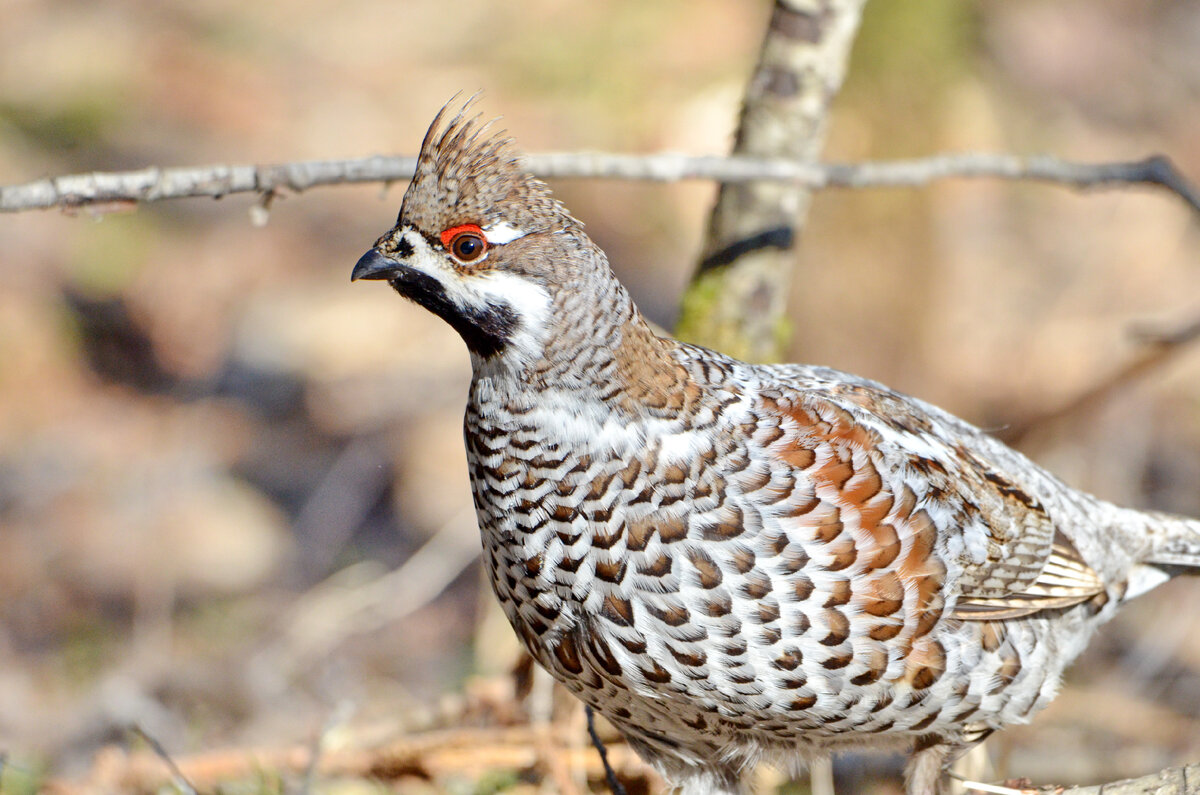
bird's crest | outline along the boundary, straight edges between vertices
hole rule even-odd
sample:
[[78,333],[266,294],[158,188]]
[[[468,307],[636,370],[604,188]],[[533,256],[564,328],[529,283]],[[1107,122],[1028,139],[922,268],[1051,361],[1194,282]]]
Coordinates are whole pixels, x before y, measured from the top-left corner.
[[412,224],[427,233],[434,234],[458,224],[469,223],[484,225],[504,222],[527,233],[540,231],[577,223],[552,196],[548,187],[525,171],[511,138],[501,130],[494,130],[495,119],[484,122],[479,114],[471,114],[478,93],[466,100],[456,114],[442,125],[454,103],[453,99],[437,113],[423,140],[414,178],[405,196],[400,221]]

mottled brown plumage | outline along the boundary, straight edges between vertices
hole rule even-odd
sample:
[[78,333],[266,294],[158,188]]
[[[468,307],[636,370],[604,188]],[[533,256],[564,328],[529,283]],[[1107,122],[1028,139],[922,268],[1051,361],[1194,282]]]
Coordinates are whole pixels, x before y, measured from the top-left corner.
[[488,136],[490,126],[459,113],[444,130],[440,127],[448,108],[444,108],[435,118],[422,144],[422,151],[430,155],[420,159],[414,177],[406,194],[407,220],[418,228],[437,232],[464,223],[486,224],[498,220],[507,221],[528,232],[545,231],[576,222],[552,196],[547,186],[523,170],[510,138],[502,134]]
[[538,662],[614,724],[646,759],[687,793],[737,793],[743,769],[763,759],[790,766],[852,746],[909,749],[908,790],[914,795],[932,794],[945,763],[995,729],[1025,721],[1054,697],[1062,671],[1121,603],[1200,561],[1200,533],[1193,521],[1123,509],[1071,489],[999,441],[934,407],[855,376],[815,366],[753,366],[654,334],[598,250],[543,184],[522,173],[508,142],[461,113],[430,128],[398,222],[355,267],[354,278],[386,279],[398,292],[437,313],[459,330],[471,351],[474,372],[464,427],[487,571],[512,627]]

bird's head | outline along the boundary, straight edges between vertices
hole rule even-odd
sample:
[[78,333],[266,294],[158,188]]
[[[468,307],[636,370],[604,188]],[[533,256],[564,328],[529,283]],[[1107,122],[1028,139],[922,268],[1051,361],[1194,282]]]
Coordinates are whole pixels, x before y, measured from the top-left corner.
[[585,270],[607,269],[599,250],[586,238],[579,223],[551,195],[547,186],[524,171],[510,139],[467,113],[471,101],[443,125],[446,107],[436,116],[423,141],[414,178],[406,192],[397,222],[355,265],[351,279],[385,280],[399,293],[443,318],[460,333],[473,355],[482,359],[513,355],[528,359],[542,355],[559,288],[574,281]]

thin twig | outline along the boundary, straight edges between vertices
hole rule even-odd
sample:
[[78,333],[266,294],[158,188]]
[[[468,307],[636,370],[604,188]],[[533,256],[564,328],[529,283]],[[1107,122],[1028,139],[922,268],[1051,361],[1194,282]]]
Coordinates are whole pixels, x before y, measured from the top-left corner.
[[301,781],[299,795],[309,795],[313,793],[323,751],[324,751],[326,738],[333,729],[347,720],[354,706],[348,701],[342,701],[331,712],[329,716],[314,734],[309,746],[309,757]]
[[561,795],[580,795],[586,791],[586,786],[579,788],[572,777],[569,759],[562,754],[564,746],[562,729],[552,725],[555,681],[544,667],[533,667],[531,688],[527,702],[530,724],[538,739],[536,744],[540,759],[539,766],[544,769],[543,791],[556,791]]
[[347,581],[369,566],[362,564],[341,571],[312,589],[297,600],[283,637],[259,653],[251,662],[259,687],[268,692],[273,688],[286,688],[297,671],[304,669],[352,636],[373,632],[420,609],[439,595],[463,570],[477,559],[480,553],[478,538],[472,525],[473,507],[467,506],[457,512],[423,545],[398,568],[383,574],[372,574],[366,581],[347,586]]
[[[527,156],[526,165],[533,174],[546,178],[600,178],[667,182],[696,179],[733,183],[765,180],[795,183],[813,189],[917,186],[948,178],[989,178],[1043,181],[1075,188],[1110,188],[1134,184],[1157,186],[1174,193],[1200,213],[1200,193],[1165,156],[1155,156],[1139,161],[1112,163],[1081,163],[1045,156],[974,153],[948,154],[908,160],[855,163],[805,163],[779,159],[748,157],[691,156],[669,153],[642,156],[604,153],[553,153]],[[308,161],[271,165],[220,165],[190,168],[154,168],[125,172],[101,172],[54,177],[18,185],[0,186],[0,213],[54,208],[69,209],[110,203],[121,204],[193,197],[220,197],[240,193],[300,192],[317,186],[404,181],[413,176],[415,157],[375,156],[361,159]]]
[[299,795],[311,795],[316,779],[324,742],[325,735],[329,727],[327,722],[314,734],[309,745],[309,758],[302,777],[299,791]]
[[197,795],[197,791],[184,775],[178,766],[158,740],[152,736],[139,724],[133,724],[131,728],[132,733],[147,743],[155,754],[168,766],[174,786],[184,795]]
[[595,728],[594,713],[591,705],[585,705],[585,711],[587,722],[587,729],[589,736],[601,759],[608,785],[613,795],[627,795],[626,790],[617,777],[609,761],[606,747]]
[[1037,795],[1038,790],[1026,788],[1017,788],[969,780],[950,774],[963,784],[966,790],[987,793],[994,795]]
[[[319,768],[321,775],[339,779],[355,778],[394,782],[410,776],[438,783],[448,780],[476,779],[496,770],[509,770],[522,774],[535,772],[544,761],[537,746],[539,733],[528,726],[508,726],[483,729],[460,728],[398,737],[380,745],[346,745],[324,749]],[[178,760],[185,777],[205,792],[227,789],[241,780],[266,775],[283,777],[302,774],[311,759],[310,749],[302,745],[270,748],[236,748],[208,751]],[[57,795],[83,795],[94,792],[153,793],[172,780],[156,753],[147,750],[120,755],[101,755],[83,780],[53,779],[45,782],[44,790]],[[627,777],[653,777],[649,769],[627,745],[610,748],[610,763]],[[560,747],[554,752],[572,757],[567,765],[582,764],[591,776],[600,776],[602,769],[591,749],[576,751]]]
[[1136,333],[1146,343],[1146,349],[1124,365],[1061,405],[1020,422],[1011,424],[997,435],[1009,444],[1016,444],[1035,431],[1076,416],[1085,415],[1108,401],[1118,392],[1140,382],[1173,360],[1200,338],[1200,317],[1174,332],[1153,334],[1143,331]]

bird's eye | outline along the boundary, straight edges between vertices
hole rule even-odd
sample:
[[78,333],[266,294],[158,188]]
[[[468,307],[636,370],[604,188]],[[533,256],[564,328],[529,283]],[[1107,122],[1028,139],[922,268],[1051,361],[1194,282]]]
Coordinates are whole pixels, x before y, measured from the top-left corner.
[[454,237],[451,242],[451,252],[457,258],[463,261],[471,261],[479,257],[484,251],[486,247],[486,241],[480,236],[471,232],[461,232]]
[[465,263],[476,261],[482,257],[487,250],[488,245],[481,228],[472,224],[455,227],[444,231],[441,235],[442,240],[448,251],[458,260]]

